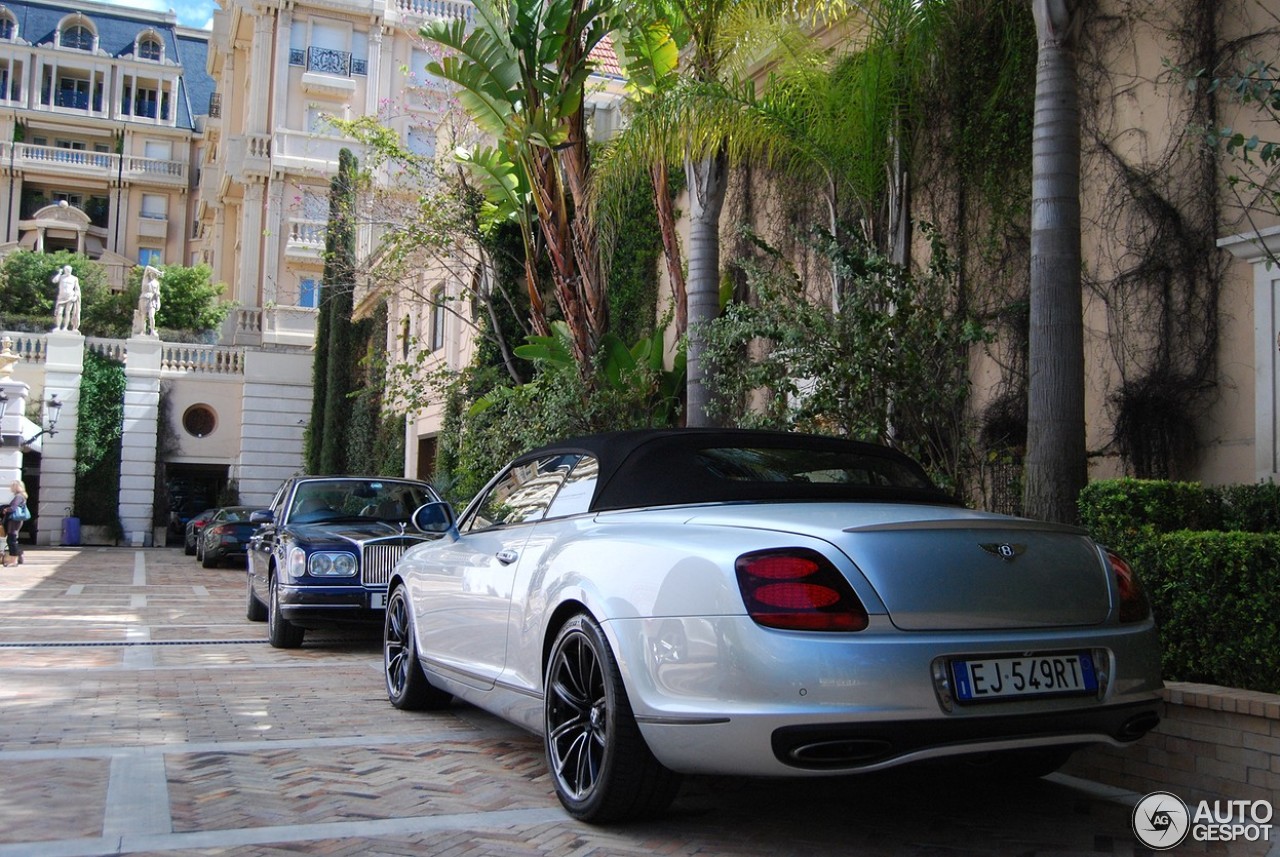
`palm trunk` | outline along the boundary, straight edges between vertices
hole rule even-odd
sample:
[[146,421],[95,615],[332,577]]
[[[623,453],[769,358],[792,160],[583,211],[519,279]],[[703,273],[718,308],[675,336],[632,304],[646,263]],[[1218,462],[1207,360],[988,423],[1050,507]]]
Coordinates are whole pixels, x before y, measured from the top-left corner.
[[1086,481],[1083,334],[1081,271],[1079,177],[1080,150],[1077,81],[1072,45],[1078,14],[1078,0],[1032,0],[1040,38],[1035,103],[1031,253],[1028,424],[1024,509],[1029,516],[1066,523],[1077,521],[1077,498]]
[[666,161],[658,161],[653,165],[651,172],[657,216],[668,274],[672,290],[675,315],[675,335],[677,340],[686,333],[688,325],[688,302],[685,279],[676,230],[676,217],[671,198]]
[[702,427],[714,425],[707,411],[714,391],[714,379],[707,375],[703,357],[706,324],[715,319],[719,312],[719,235],[720,217],[726,192],[727,158],[721,153],[711,158],[686,162],[687,183],[690,195],[690,219],[688,297],[687,402],[686,425],[690,427]]

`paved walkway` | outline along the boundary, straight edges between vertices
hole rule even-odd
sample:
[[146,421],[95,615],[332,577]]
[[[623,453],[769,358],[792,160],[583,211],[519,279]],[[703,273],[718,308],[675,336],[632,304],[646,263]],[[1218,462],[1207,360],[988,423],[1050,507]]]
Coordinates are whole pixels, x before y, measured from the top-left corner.
[[[571,821],[553,798],[538,740],[466,705],[441,714],[396,712],[385,700],[376,634],[309,634],[305,648],[284,652],[265,645],[265,626],[244,620],[243,569],[205,570],[178,549],[44,549],[29,550],[24,566],[0,569],[0,857],[124,854],[295,855],[618,855],[935,855],[1136,854],[1128,816],[1135,797],[1062,776],[1014,790],[989,782],[956,789],[913,778],[783,781],[689,780],[670,814],[654,822],[601,830]],[[1174,853],[1229,853],[1222,846],[1186,845]]]

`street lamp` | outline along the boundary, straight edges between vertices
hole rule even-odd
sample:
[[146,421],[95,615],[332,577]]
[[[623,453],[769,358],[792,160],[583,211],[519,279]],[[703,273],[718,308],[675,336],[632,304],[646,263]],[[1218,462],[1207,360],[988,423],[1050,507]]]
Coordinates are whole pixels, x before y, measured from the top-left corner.
[[[30,438],[23,438],[20,432],[16,434],[0,434],[0,446],[27,446],[43,435],[55,436],[57,432],[57,425],[63,404],[58,399],[57,394],[50,394],[49,400],[45,402],[46,412],[46,426]],[[10,400],[6,390],[0,389],[0,422],[5,418]]]

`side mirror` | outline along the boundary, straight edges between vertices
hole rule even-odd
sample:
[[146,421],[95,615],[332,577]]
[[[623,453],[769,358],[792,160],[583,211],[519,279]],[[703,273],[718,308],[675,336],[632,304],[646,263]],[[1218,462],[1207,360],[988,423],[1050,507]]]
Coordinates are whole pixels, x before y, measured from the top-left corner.
[[447,502],[439,501],[425,504],[414,512],[411,520],[414,526],[423,533],[441,535],[449,535],[456,541],[459,537],[455,525],[456,519],[452,507]]
[[249,522],[255,524],[274,523],[274,512],[269,509],[264,510],[259,510],[255,511],[250,514]]

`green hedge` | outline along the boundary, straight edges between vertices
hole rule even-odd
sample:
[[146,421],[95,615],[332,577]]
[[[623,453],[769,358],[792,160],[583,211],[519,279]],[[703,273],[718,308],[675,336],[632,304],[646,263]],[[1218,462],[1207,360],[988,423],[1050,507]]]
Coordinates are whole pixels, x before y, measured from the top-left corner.
[[1280,490],[1273,484],[1208,487],[1199,484],[1130,479],[1092,482],[1080,496],[1081,520],[1094,537],[1126,557],[1135,566],[1151,597],[1162,639],[1164,676],[1167,680],[1196,681],[1280,694],[1280,519]]
[[1280,694],[1280,535],[1239,532],[1181,531],[1137,539],[1127,546],[1126,555],[1137,569],[1153,603],[1162,640],[1164,677],[1168,680],[1201,682]]

